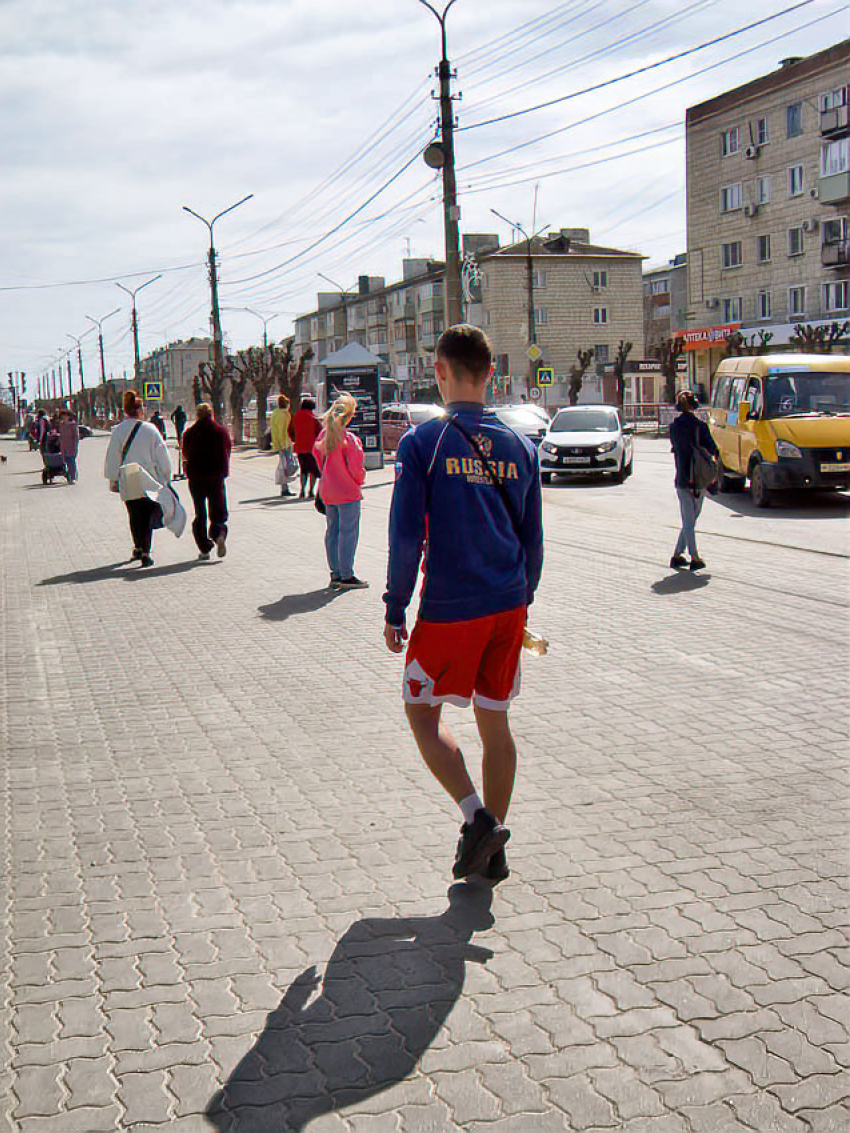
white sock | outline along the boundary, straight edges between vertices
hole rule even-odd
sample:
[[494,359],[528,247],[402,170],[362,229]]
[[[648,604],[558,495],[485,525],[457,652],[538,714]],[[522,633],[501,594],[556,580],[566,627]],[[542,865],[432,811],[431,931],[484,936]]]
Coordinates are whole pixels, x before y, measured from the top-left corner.
[[464,821],[468,824],[472,824],[476,812],[484,807],[484,805],[477,793],[473,793],[460,800],[459,805],[463,813]]

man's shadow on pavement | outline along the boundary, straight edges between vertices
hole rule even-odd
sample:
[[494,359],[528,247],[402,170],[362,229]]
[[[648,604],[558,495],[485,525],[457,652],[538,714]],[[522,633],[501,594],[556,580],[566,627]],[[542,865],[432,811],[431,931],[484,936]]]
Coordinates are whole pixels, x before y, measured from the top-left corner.
[[279,621],[284,621],[293,616],[315,612],[330,604],[344,592],[325,587],[313,591],[300,594],[284,596],[276,602],[258,607],[260,615],[266,620]]
[[120,562],[87,570],[82,570],[43,579],[36,584],[40,587],[67,584],[84,584],[112,579],[121,579],[125,581],[137,581],[143,578],[165,576],[182,573],[206,565],[194,560],[158,567],[142,568],[130,560],[122,560]]
[[[352,925],[338,943],[321,980],[312,966],[292,982],[279,1007],[268,1016],[264,1031],[208,1105],[205,1117],[222,1133],[231,1129],[299,1133],[315,1117],[384,1091],[408,1076],[438,1033],[462,991],[466,961],[485,963],[494,953],[470,943],[473,934],[493,926],[491,889],[458,883],[449,889],[449,907],[439,916],[411,918],[365,918]],[[309,1001],[321,982],[320,994]]]
[[707,586],[711,578],[710,574],[694,573],[687,571],[675,571],[674,573],[652,584],[651,588],[656,594],[665,595],[694,591]]

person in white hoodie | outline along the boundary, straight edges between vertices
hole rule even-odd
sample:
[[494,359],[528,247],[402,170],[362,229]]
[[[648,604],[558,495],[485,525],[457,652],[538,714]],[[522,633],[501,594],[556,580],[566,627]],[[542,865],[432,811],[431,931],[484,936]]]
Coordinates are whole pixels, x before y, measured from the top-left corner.
[[162,510],[159,504],[133,482],[139,479],[121,475],[121,466],[136,464],[160,487],[171,482],[172,474],[171,464],[166,445],[158,429],[144,419],[144,406],[138,394],[131,389],[124,392],[123,405],[125,418],[112,429],[104,467],[104,474],[110,485],[110,489],[120,494],[126,505],[134,547],[131,558],[139,560],[142,567],[153,566],[151,551],[153,529],[162,525]]

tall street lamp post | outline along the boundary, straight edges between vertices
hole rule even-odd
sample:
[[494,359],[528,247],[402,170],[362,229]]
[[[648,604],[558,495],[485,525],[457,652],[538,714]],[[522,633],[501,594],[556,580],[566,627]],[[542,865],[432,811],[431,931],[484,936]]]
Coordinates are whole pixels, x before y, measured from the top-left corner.
[[521,224],[508,219],[496,210],[491,208],[492,213],[512,228],[518,230],[526,240],[526,274],[529,365],[527,375],[527,390],[530,396],[532,386],[535,382],[539,364],[540,354],[535,357],[537,342],[537,333],[534,300],[534,279],[532,241],[549,226],[544,226],[538,233],[528,234]]
[[137,385],[140,378],[140,358],[138,324],[136,301],[136,295],[140,290],[163,277],[159,274],[132,290],[117,281],[116,286],[131,296],[132,306],[131,325],[134,344],[134,379]]
[[341,285],[324,274],[320,272],[316,274],[339,290],[341,297],[341,304],[343,312],[344,332],[345,343],[348,343],[349,334],[348,311],[347,300],[352,290],[344,288]]
[[454,117],[451,84],[452,73],[447,50],[446,19],[456,0],[449,0],[441,13],[427,0],[418,1],[431,11],[440,24],[442,53],[438,69],[440,88],[440,118],[441,136],[439,145],[432,144],[425,152],[426,164],[443,170],[443,205],[445,238],[446,282],[444,304],[446,326],[454,325],[462,321],[462,292],[459,241],[459,221],[460,211],[457,204],[457,189],[454,147]]
[[106,374],[103,339],[102,326],[106,320],[119,312],[120,308],[116,308],[108,314],[97,319],[87,315],[86,318],[96,326],[98,330],[98,337],[101,377],[102,384],[106,386]]
[[208,256],[208,265],[211,295],[211,319],[213,334],[213,365],[215,377],[218,388],[222,387],[224,380],[224,371],[223,350],[218,291],[217,265],[213,231],[216,221],[252,198],[254,194],[249,194],[209,220],[187,206],[183,206],[183,209],[204,223],[208,228],[210,240]]
[[230,308],[222,308],[226,311],[241,311],[249,313],[260,319],[263,324],[263,344],[264,350],[268,345],[268,336],[267,327],[270,322],[280,317],[279,313],[273,314],[269,316],[265,316],[258,312],[250,308],[246,307]]

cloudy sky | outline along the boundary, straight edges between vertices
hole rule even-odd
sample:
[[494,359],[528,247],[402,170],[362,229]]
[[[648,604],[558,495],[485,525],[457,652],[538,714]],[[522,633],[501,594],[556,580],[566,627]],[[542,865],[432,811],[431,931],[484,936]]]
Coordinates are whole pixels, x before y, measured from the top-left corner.
[[[269,326],[275,338],[291,332],[293,314],[312,308],[317,290],[330,290],[319,272],[350,288],[360,273],[398,278],[403,256],[441,255],[440,186],[418,156],[434,130],[433,71],[439,48],[437,21],[414,0],[41,0],[0,0],[0,367],[25,370],[34,378],[96,318],[120,308],[104,325],[108,370],[133,369],[128,300],[113,278],[133,288],[161,270],[163,277],[139,295],[142,350],[208,329],[209,296],[204,263],[208,232],[180,206],[211,216],[251,192],[255,196],[216,226],[225,335],[235,348],[257,340],[262,325],[245,307],[276,318]],[[796,0],[569,0],[458,0],[449,17],[450,53],[458,71],[458,158],[463,230],[511,232],[491,215],[492,208],[525,225],[586,226],[598,242],[639,250],[658,263],[684,249],[684,108],[769,70],[785,56],[819,50],[845,35],[850,4],[844,0],[809,0],[771,22],[646,73],[506,121],[490,120],[597,85],[791,7]],[[96,376],[96,341],[92,333],[83,341],[87,374]]]

